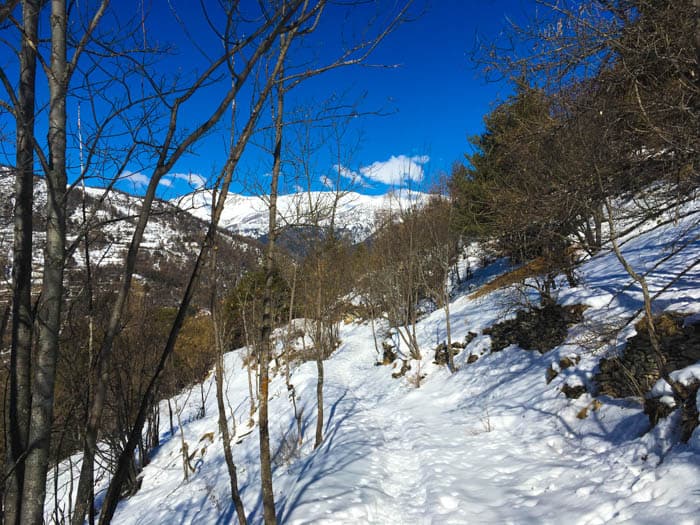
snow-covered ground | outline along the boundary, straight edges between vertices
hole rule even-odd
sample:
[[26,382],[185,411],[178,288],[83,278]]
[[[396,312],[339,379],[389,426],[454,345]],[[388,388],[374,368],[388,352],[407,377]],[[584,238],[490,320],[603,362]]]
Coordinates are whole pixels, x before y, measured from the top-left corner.
[[[462,524],[467,523],[685,524],[700,523],[700,430],[696,430],[688,444],[680,444],[672,423],[677,413],[651,431],[639,401],[598,397],[599,407],[588,393],[572,401],[560,392],[564,383],[589,385],[601,355],[619,350],[619,342],[635,333],[631,322],[617,340],[607,341],[596,330],[612,320],[625,321],[641,307],[641,295],[612,254],[605,250],[579,268],[581,284],[574,289],[562,284],[559,300],[565,304],[588,304],[583,323],[571,329],[566,343],[542,355],[513,346],[490,354],[490,339],[482,330],[512,313],[507,289],[474,299],[465,293],[456,297],[451,305],[453,339],[462,339],[471,331],[479,335],[455,358],[460,370],[454,374],[432,363],[433,348],[446,337],[441,309],[420,320],[418,335],[424,357],[403,379],[391,379],[392,368],[374,365],[377,358],[369,324],[342,325],[340,347],[325,363],[325,441],[318,450],[312,450],[315,421],[315,363],[307,363],[293,369],[292,377],[303,413],[304,443],[295,447],[296,429],[284,379],[278,374],[272,382],[270,405],[275,495],[280,523]],[[143,473],[143,485],[136,495],[120,503],[114,519],[119,524],[230,523],[235,519],[219,432],[212,378],[206,380],[206,417],[195,420],[200,387],[174,400],[182,410],[183,427],[170,437],[165,404],[161,412],[162,444]],[[647,272],[652,294],[659,292],[656,307],[687,313],[700,313],[700,269],[697,265],[676,279],[677,275],[700,259],[697,212],[679,223],[659,223],[641,235],[630,235],[622,249],[637,270]],[[235,411],[237,435],[233,449],[249,523],[261,523],[257,431],[246,425],[249,404],[247,376],[242,364],[244,349],[226,355],[228,403]],[[195,472],[184,481],[181,454],[181,438],[187,441],[189,450],[201,449],[193,460]],[[581,360],[546,384],[545,369],[572,354]],[[419,389],[414,386],[415,373],[426,374]],[[469,354],[480,356],[474,364],[466,364]],[[577,417],[587,407],[587,418]]]

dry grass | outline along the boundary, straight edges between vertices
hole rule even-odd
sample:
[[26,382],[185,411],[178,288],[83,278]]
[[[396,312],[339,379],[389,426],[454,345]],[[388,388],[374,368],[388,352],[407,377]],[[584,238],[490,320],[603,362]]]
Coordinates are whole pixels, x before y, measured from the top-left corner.
[[497,277],[493,280],[487,283],[470,295],[470,299],[476,299],[497,290],[514,284],[523,282],[525,279],[538,276],[546,271],[546,265],[543,258],[538,258],[516,269],[501,275]]

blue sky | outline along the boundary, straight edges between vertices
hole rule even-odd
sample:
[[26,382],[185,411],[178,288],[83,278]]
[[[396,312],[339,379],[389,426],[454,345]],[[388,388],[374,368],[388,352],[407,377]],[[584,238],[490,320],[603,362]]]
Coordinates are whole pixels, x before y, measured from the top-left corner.
[[[330,72],[303,85],[288,98],[287,107],[292,112],[301,107],[312,111],[333,94],[349,104],[357,103],[358,117],[345,120],[337,124],[343,129],[342,145],[330,143],[318,146],[318,153],[313,162],[312,189],[320,189],[334,181],[364,193],[374,194],[383,193],[394,187],[407,186],[426,190],[468,151],[467,137],[482,132],[483,117],[497,100],[507,96],[509,88],[506,84],[487,83],[469,56],[480,39],[491,40],[502,30],[508,19],[522,20],[533,5],[526,0],[433,0],[416,3],[411,14],[415,19],[402,25],[383,42],[367,63],[371,66],[347,68]],[[200,184],[215,172],[222,148],[220,138],[200,143],[195,153],[179,162],[170,187],[162,189],[161,195],[167,197],[180,193]],[[247,193],[263,192],[268,183],[269,153],[253,144],[248,149],[238,169],[233,191]],[[326,50],[335,48],[341,33],[345,36],[366,23],[361,17],[330,11],[317,36],[324,51],[313,51],[323,58]],[[197,15],[187,2],[174,3],[183,19],[188,19],[193,33],[205,32],[206,28],[196,26]],[[293,174],[293,168],[285,166],[284,193],[309,186]],[[286,145],[290,150],[299,149],[294,143],[294,132],[290,131]],[[269,138],[258,136],[254,143],[269,143]],[[348,177],[337,177],[338,171],[355,179],[351,184]],[[388,9],[394,5],[394,1],[384,1]],[[389,65],[397,67],[371,67],[374,65]]]
[[[440,173],[449,172],[452,163],[461,160],[468,148],[467,137],[482,131],[484,116],[496,100],[507,95],[509,86],[486,82],[475,64],[471,62],[470,55],[479,39],[492,39],[504,26],[507,17],[516,20],[523,17],[529,3],[518,0],[434,0],[427,3],[418,2],[414,11],[415,19],[401,26],[384,41],[370,60],[370,64],[398,65],[391,68],[357,67],[335,71],[315,79],[292,97],[308,104],[320,103],[330,93],[341,93],[349,102],[362,98],[359,111],[369,113],[351,121],[343,156],[347,161],[346,169],[359,177],[354,189],[367,193],[382,193],[394,186],[409,185],[426,190],[436,181]],[[335,163],[330,158],[324,166],[324,159],[316,163],[317,179],[336,179]],[[251,171],[265,171],[265,161],[250,153],[245,159]],[[206,166],[194,161],[180,171],[205,173]],[[320,30],[332,32],[336,26],[332,21]],[[245,184],[238,184],[235,191],[251,191]],[[293,191],[296,181],[288,181],[285,190]],[[383,116],[372,115],[375,110],[382,110]]]
[[[506,84],[487,83],[469,56],[479,40],[494,39],[509,20],[521,21],[534,6],[529,0],[416,0],[411,12],[413,20],[401,25],[383,41],[364,67],[343,68],[315,78],[293,91],[285,102],[290,115],[302,111],[315,113],[333,96],[333,103],[351,106],[355,116],[337,120],[334,128],[315,130],[310,134],[316,143],[308,179],[299,177],[293,166],[285,164],[282,191],[289,192],[298,187],[317,189],[336,183],[370,194],[384,193],[393,187],[409,186],[426,190],[468,151],[467,137],[483,131],[483,117],[497,100],[507,96],[509,88]],[[149,45],[170,43],[174,53],[156,62],[159,73],[168,76],[200,68],[202,54],[215,56],[221,48],[200,12],[199,3],[188,0],[141,0],[134,2],[137,17],[141,8],[146,15],[146,37]],[[220,129],[201,142],[178,162],[160,188],[160,197],[168,198],[190,191],[210,180],[224,162],[226,134]],[[341,42],[367,26],[367,9],[330,8],[308,47],[300,52],[307,58],[326,60],[333,56]],[[263,192],[269,181],[270,157],[264,146],[270,142],[269,134],[259,133],[247,150],[237,170],[233,191],[247,193]],[[120,183],[120,189],[136,193],[142,192],[149,175],[149,160],[127,166],[127,179]],[[183,125],[194,125],[209,108],[218,88],[213,85],[183,113]],[[133,15],[132,10],[122,10],[104,21],[104,32],[119,31],[120,18]],[[290,159],[299,153],[299,130],[289,129],[286,146]],[[396,5],[395,0],[378,0],[383,12],[389,13]],[[69,119],[75,135],[75,105],[69,105]],[[39,119],[37,137],[46,134]],[[73,143],[73,164],[77,167],[77,149]],[[133,37],[136,46],[142,37],[138,32]],[[10,59],[0,53],[4,68]],[[191,40],[182,34],[184,26]]]

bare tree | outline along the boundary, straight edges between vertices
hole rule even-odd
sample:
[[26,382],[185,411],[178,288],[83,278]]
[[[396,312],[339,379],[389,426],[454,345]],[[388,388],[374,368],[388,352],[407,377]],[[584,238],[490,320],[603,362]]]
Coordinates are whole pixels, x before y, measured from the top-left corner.
[[[6,523],[19,523],[21,518],[21,506],[24,481],[24,460],[28,444],[31,386],[31,358],[33,317],[31,303],[32,242],[33,223],[32,218],[34,166],[34,129],[36,61],[38,37],[39,2],[27,1],[22,5],[22,37],[20,51],[20,81],[19,92],[16,97],[3,71],[3,81],[5,88],[13,99],[14,112],[17,123],[16,130],[17,153],[16,164],[12,284],[13,289],[12,312],[12,339],[10,368],[9,417],[6,435],[6,461],[7,479],[4,506]],[[12,10],[8,4],[7,16]]]
[[[16,386],[16,400],[19,409],[18,416],[10,421],[11,462],[24,462],[17,474],[10,477],[9,521],[42,522],[54,402],[54,390],[63,298],[63,273],[65,261],[66,228],[65,215],[67,185],[66,166],[66,101],[71,78],[108,4],[107,0],[100,3],[73,47],[73,54],[68,61],[67,9],[64,1],[54,0],[51,4],[50,61],[38,54],[39,42],[37,28],[41,5],[34,2],[23,3],[23,25],[19,27],[23,42],[20,54],[20,94],[16,104],[18,172],[17,193],[19,206],[16,210],[17,276],[17,315],[13,319],[13,363],[12,380]],[[37,308],[38,346],[34,356],[30,354],[31,340],[27,332],[34,320],[25,311],[31,287],[32,223],[27,214],[32,212],[33,162],[32,149],[36,152],[44,172],[47,189],[46,224],[46,243],[41,293]],[[41,60],[49,87],[48,142],[48,157],[39,147],[33,131],[35,118],[34,100],[35,70],[37,59]],[[4,71],[1,76],[10,97],[16,99]],[[32,407],[28,420],[23,419],[27,399]],[[22,458],[14,456],[18,446],[23,449]]]
[[430,202],[418,212],[420,221],[423,225],[420,229],[425,233],[422,237],[423,247],[421,251],[419,269],[420,277],[427,294],[431,297],[438,307],[442,307],[445,315],[447,362],[450,371],[456,372],[452,347],[452,338],[450,308],[450,275],[458,257],[458,236],[454,228],[453,221],[454,207],[452,201],[441,192],[431,196]]
[[[81,523],[86,512],[89,489],[92,485],[92,466],[100,421],[104,405],[105,387],[109,374],[108,360],[131,282],[136,262],[136,258],[159,182],[186,151],[221,119],[242,87],[249,79],[266,55],[279,34],[285,30],[293,14],[274,13],[271,17],[265,18],[256,31],[242,39],[235,39],[235,35],[227,33],[227,49],[170,104],[170,114],[167,130],[162,141],[157,147],[158,159],[149,182],[127,256],[120,287],[95,367],[96,385],[85,435],[84,459],[78,491],[78,501],[73,519],[73,523]],[[262,90],[252,108],[249,120],[228,156],[221,175],[222,186],[220,204],[215,203],[214,217],[196,262],[172,329],[154,376],[151,380],[128,441],[120,459],[102,511],[101,521],[109,522],[117,504],[120,485],[124,480],[130,460],[129,456],[134,450],[158,381],[168,356],[172,351],[204,262],[209,252],[234,169],[255,127],[259,113],[271,87]],[[232,56],[250,51],[239,72],[234,72],[236,82],[215,104],[209,115],[185,137],[178,137],[178,117],[183,106],[226,65]],[[233,9],[225,13],[227,19],[234,20],[237,12]],[[232,23],[226,27],[234,28]]]
[[[387,23],[374,37],[358,42],[342,52],[339,57],[324,65],[305,67],[299,72],[289,68],[283,63],[276,81],[277,97],[274,109],[272,167],[269,198],[268,241],[265,257],[266,284],[263,299],[263,310],[260,355],[260,387],[259,426],[263,515],[266,525],[276,524],[276,520],[270,456],[268,418],[269,363],[271,358],[270,338],[272,326],[271,312],[270,308],[275,259],[275,244],[277,236],[277,202],[282,161],[282,149],[284,126],[284,106],[285,94],[307,79],[333,69],[362,63],[385,37],[401,22],[411,2],[399,7],[396,15],[392,15]],[[310,28],[306,28],[306,32],[313,31],[327,6],[326,0],[319,0],[313,5],[304,5],[304,10],[313,21]],[[303,36],[304,32],[283,34],[280,38],[280,48],[287,47],[298,34]],[[320,392],[322,397],[323,374],[320,367],[319,378]],[[289,7],[282,4],[282,11]],[[318,410],[323,410],[321,401]]]
[[[237,513],[239,524],[243,525],[247,523],[244,507],[240,495],[238,486],[237,471],[233,458],[231,447],[231,439],[224,400],[224,377],[225,373],[224,364],[224,331],[219,314],[219,305],[220,299],[217,295],[218,288],[216,280],[216,246],[210,261],[211,273],[211,303],[210,307],[216,348],[217,353],[215,367],[216,394],[218,411],[218,424],[224,450],[224,454],[229,476],[231,498]],[[233,418],[235,423],[235,414],[231,414]]]
[[[161,375],[174,346],[212,245],[233,173],[275,85],[282,94],[314,75],[336,67],[361,63],[401,18],[406,8],[401,9],[375,37],[344,49],[336,61],[310,65],[304,59],[287,69],[282,66],[295,41],[313,33],[328,3],[324,1],[284,0],[273,6],[258,4],[257,27],[252,28],[238,9],[238,1],[222,6],[225,29],[218,34],[225,50],[207,63],[201,73],[180,85],[159,79],[145,57],[146,41],[144,29],[143,57],[135,57],[131,51],[110,46],[111,42],[100,42],[91,56],[92,35],[110,6],[108,0],[71,12],[89,16],[84,24],[71,24],[65,0],[51,1],[51,61],[41,56],[36,25],[41,4],[28,0],[22,3],[25,15],[23,23],[12,21],[22,37],[20,96],[13,94],[12,83],[3,71],[0,80],[9,94],[17,123],[18,205],[16,212],[15,289],[10,416],[11,422],[8,440],[8,515],[11,521],[42,521],[50,427],[53,419],[53,391],[65,293],[62,282],[66,261],[94,225],[95,214],[84,214],[83,223],[74,243],[66,244],[66,204],[69,193],[100,162],[111,162],[117,174],[107,181],[101,204],[134,158],[154,158],[142,205],[134,219],[134,228],[99,350],[91,359],[86,420],[83,436],[83,459],[72,522],[78,524],[93,513],[94,460],[108,396],[115,345],[127,306],[144,231],[151,217],[157,186],[178,160],[221,120],[242,89],[251,84],[253,96],[247,121],[232,146],[216,184],[220,196],[212,203],[213,215],[166,342],[151,374],[132,420],[102,511],[101,521],[107,523],[114,513],[122,485],[133,467],[135,448],[143,455],[143,425],[151,417]],[[33,150],[43,169],[48,190],[46,251],[42,290],[35,320],[31,310],[32,202]],[[100,104],[87,104],[96,122],[86,142],[91,143],[78,180],[67,185],[67,134],[69,129],[66,102],[71,95],[84,100],[101,99],[108,111],[107,118],[99,119]],[[35,116],[33,81],[36,58],[40,60],[49,82],[49,156],[39,148],[31,126]],[[213,85],[224,74],[231,75],[231,88],[210,101],[213,105],[191,126],[182,125],[182,111],[205,89]],[[274,523],[271,476],[265,476],[265,520]],[[99,86],[88,79],[105,77],[102,59],[117,63],[117,72]],[[111,124],[118,121],[128,146],[109,142]],[[32,330],[36,322],[38,337],[37,361],[31,362]],[[110,85],[118,85],[124,95],[111,100],[104,94]],[[9,2],[0,9],[0,17],[10,17],[17,2]],[[81,27],[84,34],[68,38],[68,26]],[[138,72],[141,82],[124,78]],[[76,85],[74,75],[77,71],[84,84]],[[261,456],[264,460],[264,439],[261,432]],[[262,374],[261,391],[268,386]],[[269,249],[274,251],[274,234]]]
[[411,205],[408,209],[390,212],[379,219],[372,247],[370,270],[373,274],[370,280],[372,287],[368,292],[373,297],[369,300],[381,310],[407,350],[406,359],[421,359],[421,353],[416,334],[416,327],[418,319],[418,304],[423,295],[421,279],[419,249],[418,211]]

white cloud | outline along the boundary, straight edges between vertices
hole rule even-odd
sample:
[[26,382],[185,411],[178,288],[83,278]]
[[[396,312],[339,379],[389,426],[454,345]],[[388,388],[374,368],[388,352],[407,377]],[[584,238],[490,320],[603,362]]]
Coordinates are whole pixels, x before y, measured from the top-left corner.
[[158,185],[168,188],[171,187],[173,183],[171,179],[162,178]]
[[135,172],[125,171],[120,175],[120,179],[131,182],[135,188],[139,188],[147,186],[150,180],[149,177],[139,172]]
[[340,176],[353,182],[354,182],[360,179],[360,174],[354,171],[347,167],[340,164],[334,164],[333,168]]
[[207,181],[206,178],[201,175],[194,173],[173,173],[169,175],[174,179],[178,179],[186,181],[189,185],[195,189],[200,189],[205,186]]
[[320,181],[323,186],[327,188],[332,189],[334,188],[334,182],[328,176],[324,175],[320,176]]
[[367,179],[387,185],[403,185],[406,181],[421,182],[424,176],[424,170],[422,165],[427,163],[430,159],[427,155],[420,155],[409,157],[404,155],[392,156],[386,161],[377,161],[368,166],[360,167],[360,173]]

